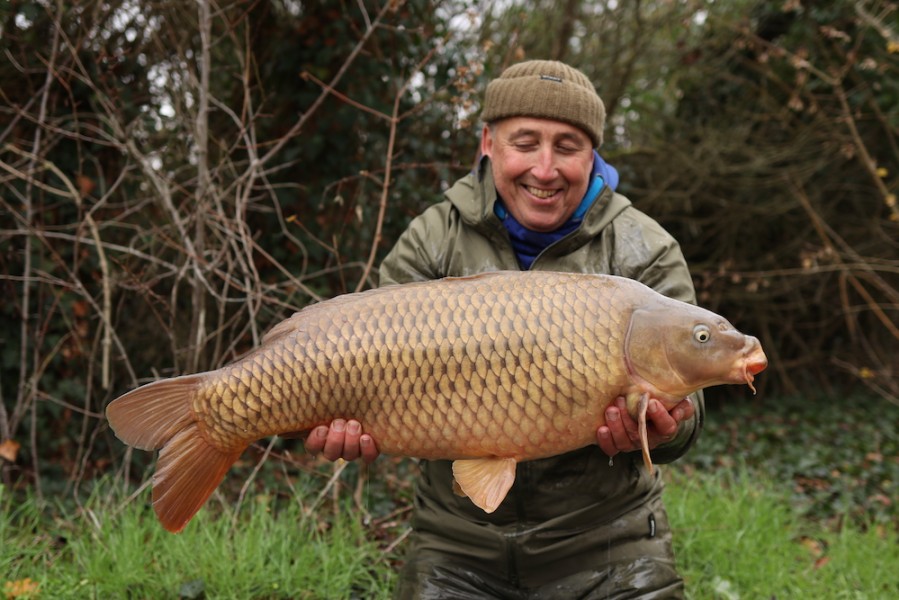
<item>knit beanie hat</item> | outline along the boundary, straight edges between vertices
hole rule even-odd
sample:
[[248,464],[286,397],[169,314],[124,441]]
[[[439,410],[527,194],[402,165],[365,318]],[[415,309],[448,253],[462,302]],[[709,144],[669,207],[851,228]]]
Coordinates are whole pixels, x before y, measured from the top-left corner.
[[603,140],[602,132],[605,119],[605,108],[591,81],[580,71],[558,61],[532,60],[510,66],[497,78],[488,84],[482,112],[483,122],[490,123],[507,117],[520,116],[552,119],[573,125],[583,130],[591,139],[595,147],[599,147]]

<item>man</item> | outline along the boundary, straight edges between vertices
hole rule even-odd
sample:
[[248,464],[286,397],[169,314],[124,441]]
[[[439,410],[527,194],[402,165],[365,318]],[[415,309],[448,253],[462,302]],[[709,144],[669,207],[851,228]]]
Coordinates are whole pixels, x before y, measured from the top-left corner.
[[[531,269],[614,274],[636,279],[673,298],[696,302],[690,275],[677,243],[659,225],[614,191],[619,175],[593,150],[601,145],[605,109],[590,80],[580,71],[554,61],[530,61],[513,65],[488,85],[483,108],[482,158],[475,172],[458,181],[446,194],[446,199],[415,218],[380,266],[381,286],[497,270]],[[422,461],[412,522],[414,534],[396,595],[401,598],[677,598],[683,595],[683,584],[675,570],[669,525],[661,500],[662,483],[658,471],[651,476],[642,465],[636,424],[619,402],[606,410],[606,424],[597,430],[597,445],[555,457],[518,464],[514,487],[499,508],[490,515],[453,493],[450,461]],[[656,399],[649,402],[650,444],[654,463],[673,462],[693,444],[702,426],[703,404],[699,395],[666,411]],[[311,432],[306,448],[330,458],[373,460],[377,456],[376,441],[363,433],[359,423],[340,420]]]

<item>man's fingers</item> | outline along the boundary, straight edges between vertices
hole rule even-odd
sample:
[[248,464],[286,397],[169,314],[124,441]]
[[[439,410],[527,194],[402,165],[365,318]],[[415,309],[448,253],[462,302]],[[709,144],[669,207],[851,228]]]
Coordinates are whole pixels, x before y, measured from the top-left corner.
[[[597,430],[597,443],[607,455],[614,456],[620,452],[630,452],[639,449],[641,445],[637,421],[628,412],[625,398],[619,397],[605,411],[606,423]],[[669,412],[661,402],[655,399],[650,399],[647,409],[647,424],[649,447],[653,448],[672,439],[677,434],[680,422],[693,416],[695,411],[693,404],[689,398],[685,398]]]
[[359,440],[362,459],[367,463],[371,463],[379,456],[379,452],[373,438],[367,434],[363,434]]
[[323,450],[329,431],[327,426],[319,426],[312,430],[304,442],[304,446],[307,453],[312,454],[317,454]]
[[677,433],[678,426],[678,422],[664,407],[658,400],[651,400],[647,412],[647,420],[650,421],[655,431],[661,438],[665,439],[669,438]]
[[623,397],[619,397],[616,401],[614,405],[617,409],[619,414],[622,426],[629,434],[637,435],[638,426],[636,420],[632,417],[628,411],[626,401]]
[[362,432],[361,424],[357,421],[351,420],[346,423],[346,432],[343,443],[343,450],[341,456],[344,460],[351,461],[360,457],[361,453],[360,444],[361,430]]
[[693,417],[695,413],[695,409],[692,400],[688,397],[681,401],[671,412],[672,417],[679,423]]
[[624,418],[630,418],[618,408],[613,406],[608,408],[606,412],[606,426],[608,427],[610,435],[615,447],[619,451],[628,451],[634,448],[634,444],[624,422]]
[[346,422],[342,419],[335,419],[331,424],[322,452],[327,460],[334,461],[343,456],[344,450],[344,442],[346,435]]
[[604,425],[597,430],[597,442],[601,450],[610,457],[613,457],[619,453],[619,451],[615,444],[608,426]]
[[373,462],[379,455],[379,451],[373,438],[369,435],[363,433],[361,423],[355,420],[336,419],[328,426],[319,426],[312,430],[305,442],[305,449],[310,454],[322,454],[327,460],[334,461],[340,459],[351,461],[361,457],[366,463]]

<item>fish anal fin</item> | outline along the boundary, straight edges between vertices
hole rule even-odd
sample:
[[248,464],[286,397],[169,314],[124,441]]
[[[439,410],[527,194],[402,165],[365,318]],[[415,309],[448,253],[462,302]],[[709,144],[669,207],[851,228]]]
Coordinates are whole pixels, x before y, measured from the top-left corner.
[[455,482],[463,493],[476,505],[487,513],[491,513],[496,510],[505,498],[515,479],[515,470],[517,462],[514,458],[480,458],[457,460],[453,462],[453,471]]
[[208,499],[246,447],[225,452],[213,446],[201,435],[195,422],[175,435],[160,451],[153,479],[152,501],[157,517],[167,530],[174,533],[180,532]]

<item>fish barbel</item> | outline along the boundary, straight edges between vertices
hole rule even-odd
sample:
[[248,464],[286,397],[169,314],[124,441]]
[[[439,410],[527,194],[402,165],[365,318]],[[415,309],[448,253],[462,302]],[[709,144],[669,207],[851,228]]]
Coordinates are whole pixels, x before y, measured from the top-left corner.
[[654,397],[670,408],[696,390],[716,384],[751,383],[768,362],[757,339],[740,333],[725,319],[705,309],[665,297],[637,281],[614,276],[544,272],[499,272],[387,287],[343,296],[309,306],[274,327],[255,351],[215,371],[155,381],[111,401],[106,412],[111,427],[124,443],[145,450],[161,449],[153,479],[153,505],[160,520],[167,530],[179,532],[202,506],[243,451],[253,442],[274,434],[309,430],[338,418],[358,420],[382,453],[431,459],[452,459],[457,489],[489,513],[499,505],[514,481],[516,463],[564,453],[596,442],[596,429],[604,423],[604,410],[618,395],[627,397],[628,411],[639,420],[645,465],[652,469],[646,438],[646,405]]

